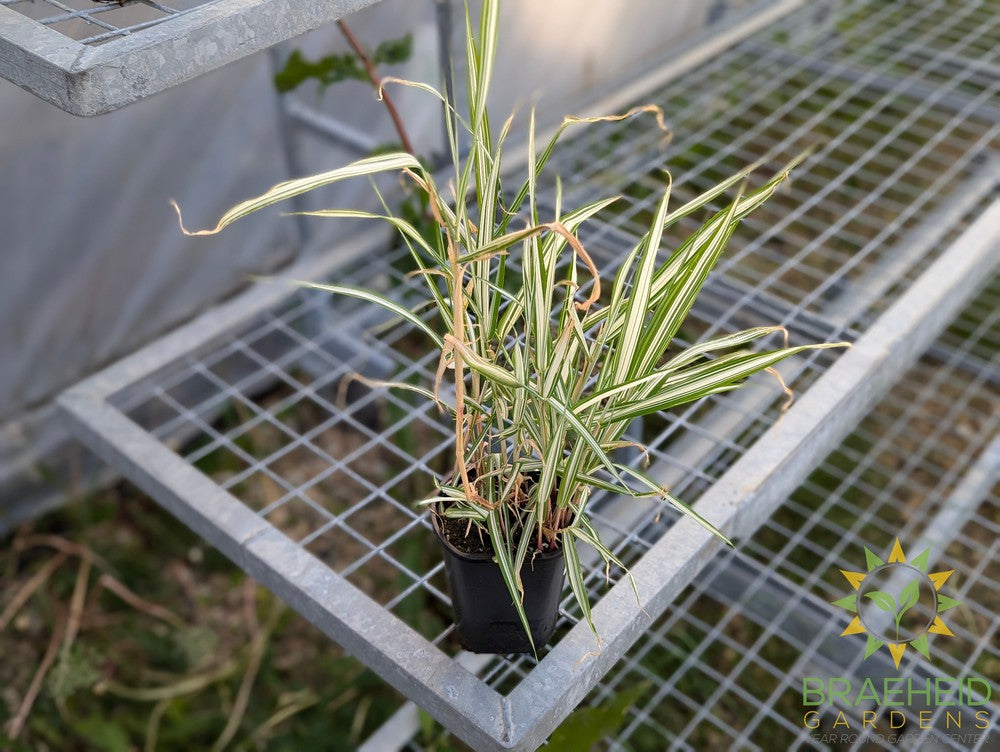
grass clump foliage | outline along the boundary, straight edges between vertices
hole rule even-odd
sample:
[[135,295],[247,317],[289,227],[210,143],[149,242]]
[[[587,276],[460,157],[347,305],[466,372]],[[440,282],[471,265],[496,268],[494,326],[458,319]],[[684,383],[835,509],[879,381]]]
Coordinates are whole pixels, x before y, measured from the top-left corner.
[[[397,172],[424,194],[438,231],[429,237],[385,207],[383,214],[339,208],[308,213],[316,216],[376,219],[392,225],[408,247],[427,291],[427,306],[411,309],[370,289],[300,281],[305,286],[362,299],[383,307],[425,334],[440,352],[435,385],[394,384],[434,399],[455,418],[454,473],[427,502],[445,516],[462,518],[490,540],[496,561],[528,632],[521,601],[520,572],[534,551],[559,546],[565,553],[567,578],[585,616],[591,623],[590,604],[575,540],[595,547],[608,565],[621,563],[600,540],[587,515],[587,502],[596,489],[631,496],[657,496],[722,537],[722,533],[641,470],[614,460],[615,450],[630,444],[622,438],[633,419],[737,388],[746,378],[808,348],[836,347],[840,344],[817,344],[755,352],[747,347],[780,327],[759,327],[711,339],[677,353],[668,350],[703,285],[741,220],[760,206],[777,190],[801,156],[753,191],[745,190],[748,168],[679,207],[670,207],[671,179],[665,172],[662,195],[647,231],[631,250],[613,279],[605,280],[577,234],[583,224],[618,200],[611,197],[567,210],[557,181],[554,214],[541,216],[538,181],[562,134],[576,125],[653,113],[663,128],[662,113],[655,107],[640,107],[622,115],[590,118],[567,117],[539,149],[533,112],[529,115],[526,175],[515,194],[504,194],[500,178],[506,174],[503,150],[512,129],[513,115],[495,129],[486,105],[496,58],[500,0],[485,0],[477,24],[466,10],[468,113],[464,116],[431,85],[395,81],[422,89],[446,106],[452,161],[444,191],[440,180],[409,153],[395,152],[366,158],[321,174],[285,182],[225,212],[214,228],[190,234],[215,234],[240,218],[272,204],[339,181]],[[727,195],[728,203],[671,252],[660,252],[664,230]]]

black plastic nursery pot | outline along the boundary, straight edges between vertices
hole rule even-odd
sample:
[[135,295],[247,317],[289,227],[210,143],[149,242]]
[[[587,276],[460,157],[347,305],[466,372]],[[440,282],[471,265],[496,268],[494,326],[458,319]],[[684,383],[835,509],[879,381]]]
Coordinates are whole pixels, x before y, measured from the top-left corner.
[[[532,648],[498,566],[490,553],[467,553],[456,547],[447,537],[436,514],[432,514],[433,526],[442,547],[450,586],[457,630],[462,647],[471,652],[503,654],[531,652]],[[555,630],[564,582],[564,556],[561,548],[529,556],[521,570],[524,598],[523,603],[536,650],[550,641]]]

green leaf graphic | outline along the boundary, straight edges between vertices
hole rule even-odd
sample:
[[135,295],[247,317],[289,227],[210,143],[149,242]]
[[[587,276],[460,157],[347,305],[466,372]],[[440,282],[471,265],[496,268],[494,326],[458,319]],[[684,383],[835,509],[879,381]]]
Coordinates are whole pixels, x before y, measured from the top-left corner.
[[920,577],[917,577],[905,586],[900,593],[898,608],[896,612],[896,621],[898,625],[904,613],[914,607],[918,603],[919,595]]
[[961,601],[939,594],[937,595],[938,602],[937,613],[939,613],[957,606],[961,604]]
[[867,571],[871,572],[878,567],[884,565],[885,562],[867,547],[864,547]]
[[892,595],[883,591],[871,591],[863,596],[869,599],[880,609],[886,612],[895,614],[896,610],[896,602]]
[[910,610],[917,602],[919,598],[919,589],[920,579],[918,576],[905,586],[900,593],[899,603],[894,614],[894,621],[896,629],[896,638],[899,639],[899,631],[902,618],[906,611]]
[[885,644],[882,640],[880,640],[870,633],[867,636],[864,658],[866,659],[876,652],[878,648]]
[[846,609],[852,612],[857,612],[856,597],[852,594],[831,603],[832,604]]
[[930,553],[930,549],[926,549],[915,557],[911,558],[909,562],[915,568],[923,572],[927,571]]

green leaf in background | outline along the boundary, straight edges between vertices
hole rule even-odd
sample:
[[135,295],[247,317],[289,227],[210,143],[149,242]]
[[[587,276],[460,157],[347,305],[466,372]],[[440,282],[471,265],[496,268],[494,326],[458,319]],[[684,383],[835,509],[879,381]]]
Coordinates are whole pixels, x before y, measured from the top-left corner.
[[418,710],[418,716],[421,728],[421,740],[422,748],[427,752],[460,752],[453,744],[453,737],[428,714],[422,710]]
[[10,752],[35,752],[35,750],[23,741],[19,740],[12,740],[2,731],[0,731],[0,749],[8,750]]
[[317,61],[312,61],[304,57],[300,50],[296,49],[291,53],[283,69],[274,75],[274,84],[278,91],[283,93],[291,91],[310,79],[316,80],[324,91],[330,85],[349,79],[366,80],[366,75],[358,60],[352,53],[334,54],[324,57]]
[[883,591],[871,591],[863,596],[869,599],[880,609],[886,612],[895,614],[896,606],[896,602],[892,595]]
[[119,723],[97,716],[91,716],[73,722],[74,731],[82,738],[88,740],[91,749],[101,750],[105,752],[130,752],[133,748],[127,733]]
[[383,41],[376,48],[372,56],[373,62],[377,65],[395,65],[400,64],[409,60],[412,54],[412,34],[408,33],[402,37]]
[[103,659],[97,651],[79,643],[74,643],[69,651],[63,652],[56,664],[47,676],[45,686],[50,696],[59,703],[63,703],[79,690],[91,688],[102,676],[98,667]]
[[[346,80],[367,80],[368,76],[358,57],[352,52],[331,54],[314,61],[305,57],[300,50],[296,49],[291,53],[282,70],[274,75],[274,84],[278,91],[283,93],[291,91],[310,79],[319,82],[322,92],[331,85]],[[400,64],[408,60],[412,53],[412,35],[408,34],[400,38],[387,40],[379,44],[372,55],[372,60],[375,65],[393,65]]]
[[574,711],[552,734],[543,749],[549,752],[585,752],[591,749],[604,738],[615,735],[627,719],[627,712],[651,686],[649,682],[642,682],[617,694],[597,707],[581,707]]

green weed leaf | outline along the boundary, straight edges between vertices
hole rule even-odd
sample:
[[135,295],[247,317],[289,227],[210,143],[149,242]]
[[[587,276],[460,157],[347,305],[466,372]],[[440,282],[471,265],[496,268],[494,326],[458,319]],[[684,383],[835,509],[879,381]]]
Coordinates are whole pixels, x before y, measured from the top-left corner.
[[333,84],[349,79],[366,80],[366,75],[357,58],[351,53],[333,54],[314,61],[307,59],[297,48],[290,55],[283,69],[274,75],[274,84],[277,90],[283,93],[291,91],[307,81],[314,80],[320,84],[322,90]]
[[377,65],[395,65],[400,64],[409,60],[412,54],[412,34],[407,34],[402,37],[383,41],[376,48],[372,56],[373,62]]
[[[347,80],[368,80],[367,74],[357,56],[353,52],[331,54],[316,60],[311,60],[305,57],[300,50],[296,49],[291,53],[284,66],[274,77],[274,83],[277,90],[283,93],[291,91],[309,80],[314,80],[321,86],[321,91],[334,84]],[[374,65],[397,65],[408,60],[412,53],[412,35],[408,34],[399,38],[384,41],[377,46],[371,57]]]
[[103,658],[97,651],[83,644],[75,643],[67,653],[63,653],[52,670],[46,678],[46,687],[50,696],[58,702],[63,703],[71,696],[81,689],[88,689],[98,682],[101,677],[99,666]]
[[628,717],[627,711],[650,687],[650,682],[641,682],[615,695],[599,706],[578,708],[552,733],[544,749],[551,752],[581,752],[591,749],[605,738],[614,736]]
[[128,733],[123,727],[113,720],[94,715],[72,722],[73,729],[81,738],[87,740],[92,749],[100,750],[104,752],[129,752],[133,747]]

